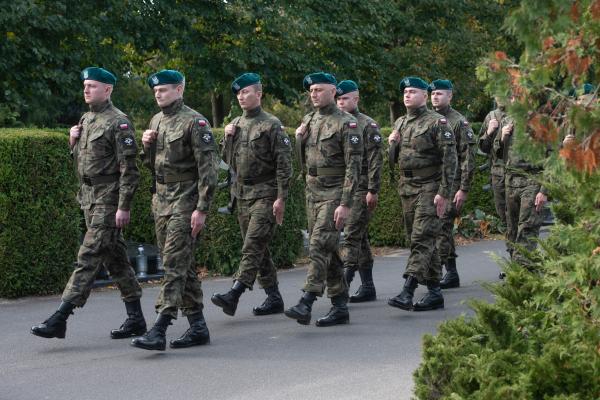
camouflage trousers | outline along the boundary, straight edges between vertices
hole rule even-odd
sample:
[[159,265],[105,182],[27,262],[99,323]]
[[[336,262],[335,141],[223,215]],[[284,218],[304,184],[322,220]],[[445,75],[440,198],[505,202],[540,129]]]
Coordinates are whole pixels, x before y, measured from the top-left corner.
[[456,192],[453,192],[447,202],[444,215],[440,221],[440,232],[436,240],[436,248],[442,265],[446,265],[448,259],[453,259],[457,258],[454,237],[454,220],[459,214],[453,201]]
[[502,225],[506,227],[507,223],[506,208],[507,208],[506,201],[506,195],[505,174],[497,174],[491,173],[491,188],[492,188],[495,207],[497,214],[501,221]]
[[136,278],[135,273],[129,261],[126,250],[126,245],[122,235],[121,229],[116,228],[116,223],[115,219],[117,206],[101,206],[97,205],[88,210],[84,210],[84,214],[87,230],[82,244],[79,249],[76,268],[71,275],[62,295],[62,301],[71,303],[82,308],[87,300],[98,272],[103,265],[108,269],[112,279],[120,290],[122,300],[126,302],[134,301],[141,298],[142,290]]
[[155,306],[156,312],[176,318],[180,308],[184,316],[191,315],[203,309],[203,294],[200,281],[197,274],[194,256],[195,241],[192,237],[190,224],[192,212],[186,212],[163,216],[155,216],[155,227],[157,242],[162,258],[165,271],[159,295]]
[[270,198],[261,198],[263,199],[243,200],[238,198],[238,220],[243,238],[242,257],[238,270],[233,277],[251,289],[256,278],[261,288],[267,288],[277,285],[277,272],[272,260],[268,247],[275,231],[276,223],[273,213],[273,205],[274,199]]
[[402,193],[401,198],[405,231],[410,241],[410,252],[404,277],[413,276],[422,284],[429,282],[439,282],[442,274],[440,258],[436,246],[436,240],[440,232],[441,224],[436,212],[436,208],[433,201],[437,191],[437,187],[430,187],[416,194],[407,195]]
[[373,259],[368,236],[368,225],[372,214],[368,209],[366,201],[366,193],[360,192],[355,195],[353,199],[353,204],[344,228],[344,241],[339,250],[340,257],[343,262],[344,267],[349,268],[355,271],[359,269],[372,269],[373,265]]
[[340,232],[335,228],[334,215],[335,210],[341,202],[336,200],[319,201],[315,202],[307,200],[306,205],[309,233],[309,256],[310,262],[305,283],[302,289],[306,292],[312,292],[319,296],[323,295],[326,285],[327,287],[327,296],[332,297],[348,293],[348,286],[343,276],[343,264],[338,254],[339,236]]
[[535,198],[540,189],[540,184],[531,178],[517,175],[506,174],[507,223],[507,230],[506,237],[511,259],[526,266],[528,263],[524,255],[520,253],[516,245],[520,246],[529,251],[536,249],[536,239],[538,238],[541,225],[543,221],[543,213],[535,210]]

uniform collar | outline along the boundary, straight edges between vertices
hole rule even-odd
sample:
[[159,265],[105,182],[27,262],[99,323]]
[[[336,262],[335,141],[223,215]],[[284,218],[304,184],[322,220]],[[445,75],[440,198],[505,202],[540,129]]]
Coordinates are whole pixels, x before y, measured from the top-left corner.
[[253,118],[259,115],[262,110],[261,106],[259,106],[255,108],[250,110],[244,110],[243,112],[243,116],[247,118]]
[[415,109],[408,109],[407,112],[408,120],[416,118],[423,114],[423,113],[427,111],[427,107],[428,106],[424,105],[420,107]]
[[330,115],[334,113],[337,109],[335,102],[333,102],[331,103],[318,109],[319,116],[320,115]]
[[183,106],[183,98],[179,98],[170,104],[166,106],[161,108],[163,114],[167,115],[171,115],[175,114],[180,111]]
[[452,109],[450,105],[447,105],[447,106],[437,109],[435,109],[436,112],[444,116],[447,116],[451,110]]
[[112,103],[110,99],[106,101],[101,103],[95,104],[91,104],[89,105],[90,111],[96,113],[100,113],[104,111],[112,105]]
[[354,116],[358,116],[360,113],[358,108],[357,106],[354,110],[350,111],[350,114]]

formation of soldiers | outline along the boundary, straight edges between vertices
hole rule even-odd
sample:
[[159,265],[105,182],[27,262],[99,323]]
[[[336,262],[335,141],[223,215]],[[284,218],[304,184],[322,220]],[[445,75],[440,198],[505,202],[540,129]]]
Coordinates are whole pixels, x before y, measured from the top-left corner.
[[[211,302],[233,317],[242,294],[257,281],[267,298],[252,310],[256,316],[281,313],[303,325],[311,324],[313,303],[326,292],[333,305],[328,313],[315,321],[318,327],[349,323],[348,303],[374,301],[373,261],[368,238],[368,222],[377,206],[381,180],[383,138],[376,121],[359,111],[359,86],[352,80],[337,81],[332,74],[321,72],[308,74],[302,84],[309,93],[314,110],[305,116],[296,131],[295,150],[306,181],[306,207],[308,220],[310,264],[299,301],[287,310],[278,287],[277,272],[267,246],[283,220],[292,168],[292,143],[278,118],[261,109],[263,90],[259,74],[245,73],[233,81],[231,89],[244,113],[225,127],[225,134],[219,150],[207,118],[184,104],[185,78],[179,71],[161,70],[147,79],[161,112],[155,115],[142,136],[141,161],[154,175],[156,187],[152,202],[157,240],[165,271],[155,309],[158,318],[148,331],[139,298],[142,292],[126,254],[122,230],[130,221],[130,204],[140,178],[135,159],[138,152],[131,120],[111,103],[111,94],[117,78],[104,68],[91,67],[81,71],[84,99],[90,109],[70,131],[69,141],[80,184],[78,199],[85,215],[87,230],[78,254],[77,264],[65,289],[57,312],[30,330],[36,336],[65,338],[67,320],[76,307],[84,307],[99,268],[106,265],[121,294],[128,315],[123,325],[110,333],[113,339],[133,337],[132,346],[150,350],[166,350],[166,331],[179,312],[189,320],[189,328],[182,336],[169,342],[172,349],[207,344],[211,339],[203,313],[203,295],[193,256],[198,234],[204,227],[217,182],[217,166],[222,157],[235,175],[232,191],[237,201],[237,215],[243,240],[242,257],[229,292],[212,294]],[[476,139],[467,119],[451,107],[453,88],[451,81],[439,79],[429,83],[418,77],[406,77],[399,82],[407,114],[397,120],[388,139],[390,160],[399,170],[399,189],[410,250],[401,293],[387,301],[389,305],[405,310],[426,311],[445,307],[441,289],[460,287],[452,227],[468,195],[474,168]],[[537,214],[524,212],[528,201],[534,202],[537,213],[547,198],[532,174],[540,170],[511,154],[513,122],[500,107],[487,116],[478,142],[481,150],[492,154],[492,179],[499,216],[506,216],[509,242],[531,246],[539,228]],[[357,271],[362,282],[354,295],[349,297],[349,287]],[[427,294],[415,303],[413,296],[418,283],[427,286]],[[511,243],[510,254],[517,258],[519,247]],[[430,92],[433,110],[426,107]],[[346,237],[340,246],[340,230]]]

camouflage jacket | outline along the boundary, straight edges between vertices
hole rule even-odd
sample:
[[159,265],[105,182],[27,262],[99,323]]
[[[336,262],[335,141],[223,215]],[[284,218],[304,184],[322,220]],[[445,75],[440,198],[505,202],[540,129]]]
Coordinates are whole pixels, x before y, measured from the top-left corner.
[[236,132],[234,136],[225,136],[222,148],[222,157],[233,170],[236,177],[233,186],[235,196],[241,199],[248,200],[269,197],[287,199],[290,178],[292,174],[291,143],[279,119],[258,107],[253,110],[245,111],[241,117],[235,119]]
[[353,196],[358,187],[363,150],[362,136],[355,118],[349,114],[338,109],[336,105],[333,103],[306,115],[302,122],[307,125],[307,132],[303,135],[302,144],[305,150],[304,155],[304,162],[307,168],[306,181],[306,187],[307,199],[311,201],[320,201],[341,199],[341,204],[351,207]]
[[423,106],[415,110],[410,110],[407,115],[399,118],[394,125],[394,130],[400,134],[400,144],[398,160],[401,172],[399,182],[401,195],[414,195],[425,189],[437,189],[437,193],[443,197],[449,199],[457,167],[456,144],[453,133],[448,124],[447,119]]
[[505,173],[508,175],[514,174],[518,175],[539,173],[544,168],[540,165],[533,164],[526,160],[519,154],[517,152],[514,143],[521,138],[514,132],[503,140],[501,139],[502,135],[501,132],[504,127],[513,124],[514,127],[514,119],[508,116],[506,116],[502,121],[499,127],[499,132],[497,136],[497,140],[494,140],[493,150],[496,156],[505,160]]
[[488,135],[487,132],[488,126],[491,119],[497,119],[500,125],[506,116],[505,110],[502,108],[497,108],[486,115],[479,132],[478,148],[483,152],[490,155],[491,163],[490,169],[492,174],[495,175],[500,176],[504,174],[504,161],[501,156],[500,159],[493,150],[494,141],[499,139],[501,135],[500,131],[500,127]]
[[122,210],[129,210],[135,192],[139,182],[139,171],[136,164],[137,148],[134,133],[134,128],[127,116],[108,101],[100,105],[90,106],[90,111],[82,116],[79,123],[83,126],[80,137],[72,149],[76,169],[80,184],[78,199],[82,209],[89,209],[95,205],[109,205],[116,206]]
[[453,132],[456,141],[457,157],[457,168],[453,185],[452,186],[452,193],[456,193],[459,189],[467,193],[470,189],[470,185],[473,177],[475,164],[475,149],[476,139],[470,124],[464,116],[450,106],[435,111],[447,118],[449,124]]
[[216,147],[209,123],[201,114],[183,104],[183,99],[179,99],[154,116],[150,123],[150,129],[158,131],[158,136],[151,147],[141,152],[142,161],[154,174],[156,181],[156,192],[153,199],[153,203],[155,215],[164,216],[196,210],[207,212],[212,200],[217,182],[217,171],[218,159]]
[[382,148],[382,137],[378,125],[371,117],[359,112],[357,108],[352,114],[357,119],[358,125],[358,131],[363,133],[362,137],[364,146],[359,184],[357,192],[362,194],[368,191],[372,193],[378,193],[380,189],[381,173],[383,161]]

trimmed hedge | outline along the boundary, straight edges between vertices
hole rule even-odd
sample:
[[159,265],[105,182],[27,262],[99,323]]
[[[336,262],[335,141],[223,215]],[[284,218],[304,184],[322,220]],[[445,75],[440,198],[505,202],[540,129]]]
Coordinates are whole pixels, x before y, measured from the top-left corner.
[[80,212],[74,196],[77,187],[67,143],[68,137],[64,133],[19,129],[2,129],[0,133],[0,297],[16,297],[25,295],[54,293],[62,289],[69,275],[78,247]]

